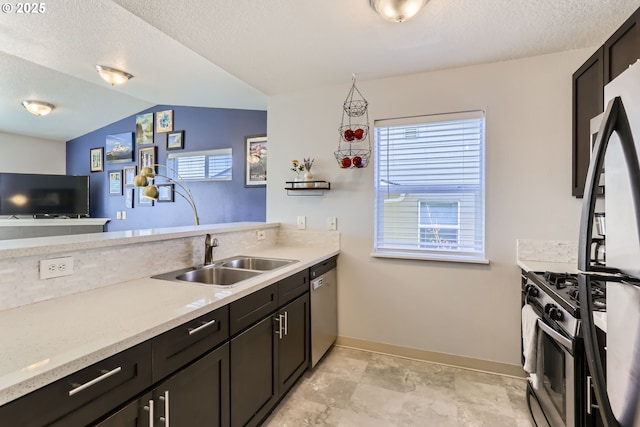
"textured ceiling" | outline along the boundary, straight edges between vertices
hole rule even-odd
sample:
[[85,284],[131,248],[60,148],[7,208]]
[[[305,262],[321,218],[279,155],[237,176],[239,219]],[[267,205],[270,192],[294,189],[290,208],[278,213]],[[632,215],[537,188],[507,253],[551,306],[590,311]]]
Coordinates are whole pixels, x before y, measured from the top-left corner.
[[[354,72],[360,81],[417,72],[506,60],[599,45],[640,5],[640,0],[430,0],[416,18],[398,25],[383,20],[369,7],[368,0],[153,0],[56,0],[46,3],[46,13],[39,15],[0,14],[0,131],[67,140],[157,104],[169,104],[233,108],[266,109],[267,96],[313,87],[350,82]],[[95,63],[122,68],[136,77],[122,87],[112,87],[100,80],[93,67]],[[39,119],[23,110],[19,103],[26,98],[38,98],[58,106],[51,115]]]

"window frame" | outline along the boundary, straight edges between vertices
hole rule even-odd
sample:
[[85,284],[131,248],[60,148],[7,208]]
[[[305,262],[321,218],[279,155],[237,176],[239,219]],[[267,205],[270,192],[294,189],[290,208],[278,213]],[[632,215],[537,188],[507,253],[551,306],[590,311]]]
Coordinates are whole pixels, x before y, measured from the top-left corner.
[[[485,214],[486,194],[486,115],[484,110],[469,111],[379,120],[374,121],[374,142],[375,146],[374,167],[374,245],[371,257],[428,260],[488,264],[486,257],[486,218]],[[478,128],[473,148],[477,150],[477,162],[473,163],[476,170],[475,174],[459,173],[466,180],[468,176],[476,177],[476,182],[464,182],[456,184],[435,184],[428,181],[434,177],[439,177],[438,173],[408,174],[408,180],[414,180],[419,183],[393,182],[393,176],[399,173],[406,173],[401,163],[397,164],[395,169],[388,169],[391,161],[388,156],[396,154],[396,160],[401,158],[400,151],[387,150],[397,137],[390,134],[392,127],[400,136],[404,132],[405,138],[412,139],[411,134],[417,139],[418,130],[451,122],[465,129],[466,123],[460,122],[468,119]],[[454,201],[458,203],[459,216],[457,228],[458,232],[456,250],[424,248],[421,236],[423,227],[421,215],[421,203],[449,203]],[[415,227],[417,237],[414,243],[409,239],[396,238],[393,234],[412,228],[411,219],[402,218],[394,223],[394,213],[384,206],[404,196],[417,200]],[[465,154],[456,157],[455,142],[465,142],[464,136],[455,140],[449,145],[445,145],[445,151],[453,155],[446,157],[452,161],[467,162]],[[425,136],[416,142],[416,151],[431,141]],[[461,232],[464,221],[466,245],[461,244]],[[390,226],[392,237],[385,240]],[[464,203],[464,218],[460,212]],[[385,226],[385,211],[389,217]],[[428,161],[426,155],[419,160]],[[382,165],[387,167],[382,170]]]
[[[196,182],[199,181],[212,181],[217,182],[232,181],[233,175],[233,153],[232,148],[223,148],[219,149],[215,149],[198,151],[184,152],[175,152],[167,153],[166,164],[168,172],[168,176],[173,179],[178,179],[182,181]],[[177,164],[173,165],[170,163],[174,159],[189,157],[200,157],[204,156],[203,164],[204,170],[203,169],[204,177],[200,178],[191,178],[187,175],[181,174]],[[208,177],[210,171],[211,159],[217,156],[228,158],[230,172],[228,174],[221,177]],[[175,160],[176,164],[179,160]]]

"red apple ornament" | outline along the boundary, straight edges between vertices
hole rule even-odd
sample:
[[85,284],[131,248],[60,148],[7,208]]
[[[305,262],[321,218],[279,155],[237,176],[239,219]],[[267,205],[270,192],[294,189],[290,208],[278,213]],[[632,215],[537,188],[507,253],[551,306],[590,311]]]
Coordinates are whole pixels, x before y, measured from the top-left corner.
[[363,164],[362,159],[360,156],[355,156],[353,159],[353,165],[358,168],[362,168]]
[[[354,137],[359,140],[361,140],[364,136],[364,130],[360,128],[359,128],[354,131]],[[355,158],[354,159],[355,161]]]
[[341,162],[342,169],[343,168],[349,168],[351,165],[351,159],[348,157],[344,157]]

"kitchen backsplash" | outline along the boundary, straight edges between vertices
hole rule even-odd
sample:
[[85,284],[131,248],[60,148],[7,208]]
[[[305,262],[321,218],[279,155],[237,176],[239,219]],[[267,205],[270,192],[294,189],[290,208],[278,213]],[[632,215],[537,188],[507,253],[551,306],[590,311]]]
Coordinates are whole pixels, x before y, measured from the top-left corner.
[[[45,255],[0,260],[0,311],[131,280],[147,277],[160,273],[202,264],[204,259],[204,235],[200,237],[189,237],[100,248]],[[335,232],[289,229],[280,224],[280,228],[265,228],[265,239],[257,241],[255,230],[239,231],[213,234],[219,241],[219,246],[214,248],[213,259],[219,259],[239,254],[247,250],[275,245],[326,244],[339,246],[339,233]],[[39,260],[66,256],[73,256],[74,270],[72,275],[58,278],[43,280],[39,278]]]
[[578,241],[534,240],[522,239],[517,241],[517,259],[522,260],[548,262],[552,262],[573,263],[577,262]]

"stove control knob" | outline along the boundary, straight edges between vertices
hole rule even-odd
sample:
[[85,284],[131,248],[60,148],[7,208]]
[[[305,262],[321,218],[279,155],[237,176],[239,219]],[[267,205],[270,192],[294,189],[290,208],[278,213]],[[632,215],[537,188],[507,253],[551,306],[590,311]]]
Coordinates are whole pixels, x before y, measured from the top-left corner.
[[534,298],[539,296],[539,292],[537,288],[533,285],[531,284],[527,284],[525,287],[525,293],[527,296],[534,297]]
[[549,316],[550,319],[559,321],[563,320],[563,315],[562,311],[555,305],[550,303],[545,305],[545,310],[544,308],[545,313]]

